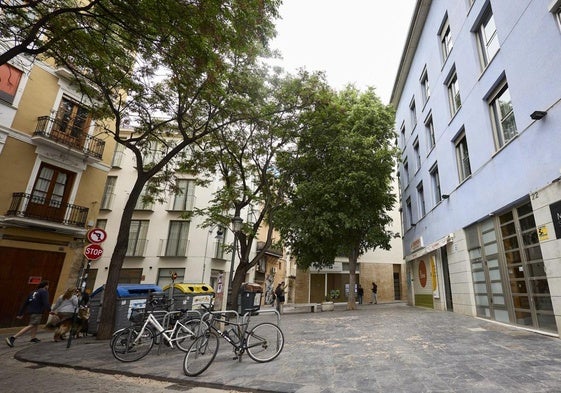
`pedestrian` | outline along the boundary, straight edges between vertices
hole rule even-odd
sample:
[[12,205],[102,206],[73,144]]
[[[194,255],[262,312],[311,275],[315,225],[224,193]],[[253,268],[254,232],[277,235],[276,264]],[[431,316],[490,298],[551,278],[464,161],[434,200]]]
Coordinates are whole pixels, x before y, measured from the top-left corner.
[[59,325],[55,331],[53,339],[56,342],[60,341],[64,339],[64,335],[71,330],[74,315],[78,307],[79,303],[78,295],[80,294],[79,288],[71,287],[66,290],[64,294],[60,295],[52,309],[51,313],[56,314],[60,320]]
[[285,301],[285,297],[284,292],[285,285],[284,281],[280,283],[276,287],[275,291],[276,303],[276,308],[279,313],[282,313],[282,306]]
[[357,291],[358,303],[361,304],[363,303],[364,290],[360,284],[358,284]]
[[36,336],[38,329],[40,323],[44,312],[50,311],[49,296],[48,290],[49,282],[47,281],[41,281],[36,288],[28,297],[22,306],[16,318],[18,319],[22,319],[25,313],[29,314],[29,324],[23,328],[14,335],[5,339],[8,346],[13,347],[16,339],[29,332],[31,337],[30,342],[36,343],[41,341]]
[[377,284],[374,282],[372,282],[372,289],[371,287],[372,295],[372,301],[371,303],[377,304]]

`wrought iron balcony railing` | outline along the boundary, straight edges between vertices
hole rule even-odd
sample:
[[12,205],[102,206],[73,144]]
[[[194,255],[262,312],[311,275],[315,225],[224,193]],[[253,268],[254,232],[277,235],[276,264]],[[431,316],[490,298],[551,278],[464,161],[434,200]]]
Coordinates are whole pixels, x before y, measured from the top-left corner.
[[88,135],[82,127],[67,124],[55,118],[47,116],[43,116],[38,118],[37,126],[33,136],[39,136],[63,145],[69,147],[74,148],[89,156],[101,159],[104,151],[105,141]]
[[21,217],[59,223],[70,226],[84,228],[86,223],[89,208],[53,200],[46,200],[45,198],[33,196],[26,193],[13,193],[10,207],[5,216]]

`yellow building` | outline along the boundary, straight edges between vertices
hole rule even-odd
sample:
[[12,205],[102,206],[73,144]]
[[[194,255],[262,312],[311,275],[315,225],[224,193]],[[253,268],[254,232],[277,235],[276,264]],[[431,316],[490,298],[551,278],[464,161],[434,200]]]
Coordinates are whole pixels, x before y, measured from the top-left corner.
[[22,302],[40,280],[49,280],[51,300],[67,287],[77,284],[85,261],[83,254],[87,230],[95,223],[106,178],[114,149],[112,140],[91,117],[88,104],[72,86],[69,73],[63,69],[55,69],[44,63],[18,58],[10,64],[0,66],[0,285],[4,294],[0,299],[0,327],[22,324],[15,317]]

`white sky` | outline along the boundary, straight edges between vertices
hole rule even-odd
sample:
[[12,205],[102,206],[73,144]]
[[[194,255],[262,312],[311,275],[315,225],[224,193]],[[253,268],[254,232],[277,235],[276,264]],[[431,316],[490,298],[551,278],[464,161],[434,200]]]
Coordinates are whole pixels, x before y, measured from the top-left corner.
[[340,89],[350,82],[362,89],[371,85],[385,104],[389,102],[394,82],[416,0],[283,0],[280,10],[281,18],[277,22],[277,37],[271,42],[271,47],[280,51],[284,59],[273,63],[292,73],[299,68],[304,68],[309,71],[325,71],[328,82],[333,88]]

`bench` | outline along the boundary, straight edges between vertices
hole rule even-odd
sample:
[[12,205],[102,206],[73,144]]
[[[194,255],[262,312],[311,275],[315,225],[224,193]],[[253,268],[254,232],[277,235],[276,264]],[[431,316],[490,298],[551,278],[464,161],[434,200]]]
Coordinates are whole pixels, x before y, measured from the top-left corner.
[[295,309],[301,309],[303,308],[309,310],[309,311],[314,313],[320,311],[321,311],[321,304],[315,303],[293,303],[295,304],[286,305]]

